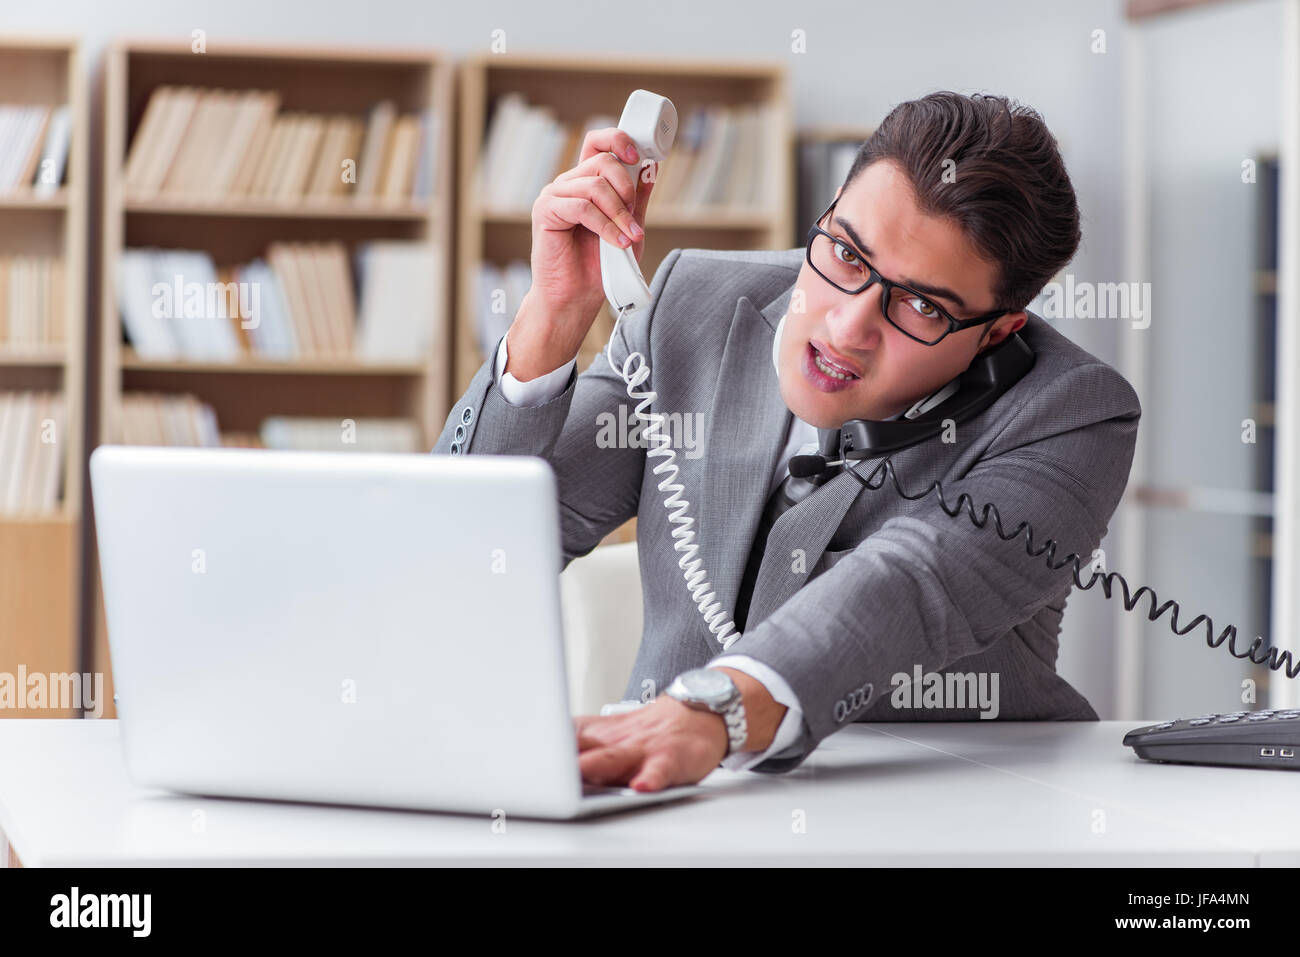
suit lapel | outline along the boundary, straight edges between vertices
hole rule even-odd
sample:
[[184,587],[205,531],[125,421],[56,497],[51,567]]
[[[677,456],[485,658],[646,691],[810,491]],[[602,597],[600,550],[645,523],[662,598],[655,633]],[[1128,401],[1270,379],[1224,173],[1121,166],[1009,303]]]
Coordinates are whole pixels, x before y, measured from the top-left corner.
[[[775,327],[789,300],[790,289],[761,312],[746,296],[738,300],[725,345],[716,388],[706,424],[704,468],[698,503],[698,554],[722,613],[730,618],[734,611],[747,558],[766,501],[767,489],[791,424],[791,415],[782,398],[772,356]],[[705,631],[712,655],[721,650],[716,638]],[[690,500],[690,489],[683,494]]]

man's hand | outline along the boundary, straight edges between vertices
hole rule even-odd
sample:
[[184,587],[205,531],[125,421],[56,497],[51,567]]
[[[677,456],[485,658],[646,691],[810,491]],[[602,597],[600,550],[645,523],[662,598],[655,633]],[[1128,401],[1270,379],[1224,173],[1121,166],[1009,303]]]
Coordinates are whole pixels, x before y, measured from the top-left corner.
[[653,791],[672,786],[694,784],[712,772],[726,755],[728,740],[724,719],[719,714],[693,709],[665,694],[644,706],[628,713],[606,716],[580,716],[575,718],[581,776],[585,782],[601,785],[628,786],[640,791]]
[[[661,695],[652,702],[632,712],[608,716],[580,716],[575,719],[582,780],[599,785],[629,786],[642,791],[660,790],[667,787],[694,784],[713,771],[726,755],[729,741],[724,717],[708,711],[693,709],[667,695]],[[772,698],[763,685],[745,673],[725,667],[719,668],[735,681],[744,701],[749,732],[744,751],[762,751],[769,746],[787,709]]]

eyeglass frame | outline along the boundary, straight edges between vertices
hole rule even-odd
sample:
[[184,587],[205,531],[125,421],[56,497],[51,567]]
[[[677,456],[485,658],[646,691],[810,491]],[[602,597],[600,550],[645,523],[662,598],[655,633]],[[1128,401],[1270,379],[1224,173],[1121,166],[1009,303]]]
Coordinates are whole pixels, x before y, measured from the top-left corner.
[[[928,346],[935,346],[950,334],[990,322],[1009,314],[1013,310],[1001,310],[963,320],[956,319],[935,301],[935,296],[911,288],[906,285],[886,279],[871,264],[862,253],[846,241],[830,233],[819,225],[833,209],[838,201],[838,195],[817,219],[808,232],[806,256],[809,265],[815,273],[834,288],[850,295],[857,295],[878,282],[882,289],[882,313],[891,326],[915,341]],[[931,304],[948,323],[949,327],[938,339],[928,343],[903,329],[887,314],[893,289],[900,289]],[[818,234],[824,235],[837,245],[844,245],[857,255],[868,271],[868,277],[865,283],[856,290],[846,290],[819,271],[812,261],[812,246]]]

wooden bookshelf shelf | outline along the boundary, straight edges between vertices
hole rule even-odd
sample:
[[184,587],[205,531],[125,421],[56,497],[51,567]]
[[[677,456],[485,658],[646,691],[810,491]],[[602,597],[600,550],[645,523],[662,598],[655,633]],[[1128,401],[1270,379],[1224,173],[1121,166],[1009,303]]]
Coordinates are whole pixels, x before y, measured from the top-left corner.
[[[187,395],[212,410],[222,435],[255,436],[267,418],[398,418],[413,422],[426,448],[431,447],[450,408],[451,353],[449,328],[454,156],[454,70],[448,58],[433,51],[212,42],[201,57],[187,43],[146,39],[115,42],[105,53],[99,411],[95,444],[122,441],[125,398],[136,394]],[[263,261],[273,270],[284,303],[293,294],[294,351],[274,352],[241,333],[237,359],[146,357],[167,352],[126,343],[121,307],[151,293],[151,273],[119,290],[118,283],[141,263],[174,265],[174,250],[192,250],[221,271],[216,282],[227,283],[230,270]],[[359,347],[360,298],[344,309],[363,249],[392,241],[429,244],[427,292],[376,280],[375,290],[393,288],[375,311],[431,344],[424,357]],[[418,129],[422,146],[405,168],[409,188],[362,190],[367,171],[384,169],[383,183],[403,181],[389,178],[404,117],[434,120]],[[97,566],[92,576],[94,661],[112,688]],[[240,158],[209,158],[201,143],[242,143]],[[220,355],[200,349],[173,324],[181,356]],[[275,255],[298,256],[292,292]],[[420,247],[407,247],[408,276],[426,261]],[[328,173],[337,161],[352,161],[355,180]],[[391,109],[392,125],[372,137],[376,115]],[[133,332],[149,332],[147,309],[135,314]],[[290,121],[327,124],[311,136]],[[332,252],[293,252],[294,243]],[[247,325],[263,336],[275,325]],[[179,110],[187,126],[168,126]],[[157,95],[155,120],[148,120],[149,105]],[[325,278],[349,274],[331,286]],[[365,145],[378,144],[371,161]]]
[[[49,321],[61,321],[61,331],[47,344],[22,344],[0,341],[0,393],[47,392],[60,395],[62,422],[50,432],[58,446],[61,475],[58,505],[38,512],[26,507],[0,512],[0,653],[0,671],[14,672],[22,664],[31,673],[80,671],[81,547],[85,420],[84,389],[86,363],[85,312],[88,123],[80,50],[74,37],[0,37],[0,104],[47,107],[51,112],[47,134],[53,128],[55,112],[66,106],[68,148],[60,186],[44,196],[28,185],[0,194],[0,255],[8,257],[50,257],[62,263],[62,283],[49,279],[61,300],[58,316],[49,309]],[[3,717],[72,717],[81,714],[70,709],[0,710]],[[0,453],[0,471],[10,468],[14,447]],[[30,461],[31,445],[24,447],[23,461]]]
[[427,220],[436,213],[427,203],[360,203],[353,201],[323,201],[306,198],[289,204],[264,201],[200,201],[168,198],[151,200],[138,199],[125,202],[124,213],[190,217],[368,220],[407,220],[418,222]]
[[230,362],[202,362],[187,360],[159,360],[142,358],[129,348],[123,350],[121,369],[126,370],[140,370],[162,372],[232,374],[255,373],[293,375],[405,376],[416,377],[426,375],[426,367],[420,363],[386,362],[366,362],[354,359],[301,359],[284,362],[253,358]]
[[[656,208],[652,205],[647,211],[645,227],[648,235],[653,229],[698,230],[746,230],[767,232],[771,227],[773,213],[738,211],[727,208],[703,207],[696,210],[681,210],[670,207]],[[487,226],[522,226],[531,227],[531,210],[522,210],[513,212],[486,210],[482,213],[482,223]]]
[[60,346],[47,346],[21,350],[12,347],[0,348],[0,366],[36,366],[61,367],[66,361],[65,350]]
[[26,528],[58,527],[67,528],[78,525],[80,521],[80,510],[64,505],[51,512],[27,513],[16,513],[4,515],[4,524],[8,526],[22,526]]
[[9,210],[48,210],[58,212],[66,211],[68,204],[68,191],[62,188],[50,195],[40,195],[27,191],[0,194],[0,211]]

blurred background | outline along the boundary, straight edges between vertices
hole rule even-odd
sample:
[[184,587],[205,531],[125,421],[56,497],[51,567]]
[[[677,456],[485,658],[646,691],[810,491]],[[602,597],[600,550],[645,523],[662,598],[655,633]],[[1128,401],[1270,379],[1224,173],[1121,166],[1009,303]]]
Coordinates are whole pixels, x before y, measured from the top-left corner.
[[[1006,94],[1037,109],[1058,138],[1084,214],[1079,254],[1032,309],[1131,380],[1145,410],[1129,491],[1103,544],[1105,567],[1182,604],[1181,628],[1202,612],[1251,640],[1297,649],[1297,402],[1296,153],[1300,145],[1300,31],[1297,0],[839,3],[719,0],[625,8],[599,3],[229,0],[224,3],[68,0],[0,9],[0,193],[0,408],[31,437],[52,420],[65,438],[28,461],[15,431],[0,452],[0,670],[109,670],[83,462],[101,441],[425,451],[528,287],[529,207],[539,188],[574,162],[583,131],[615,122],[630,89],[646,86],[675,100],[684,125],[651,205],[643,270],[648,276],[671,248],[790,248],[841,183],[857,147],[893,105],[938,89]],[[1204,625],[1174,638],[1167,613],[1154,623],[1093,591],[1071,593],[1057,666],[1105,718],[1155,718],[1296,704],[1295,682],[1206,646]],[[238,292],[187,315],[221,321],[178,325],[189,282],[259,290],[257,328]],[[1115,283],[1141,293],[1119,316],[1070,294]],[[154,284],[178,278],[171,313],[158,315]],[[584,369],[610,329],[599,323],[579,362]]]

